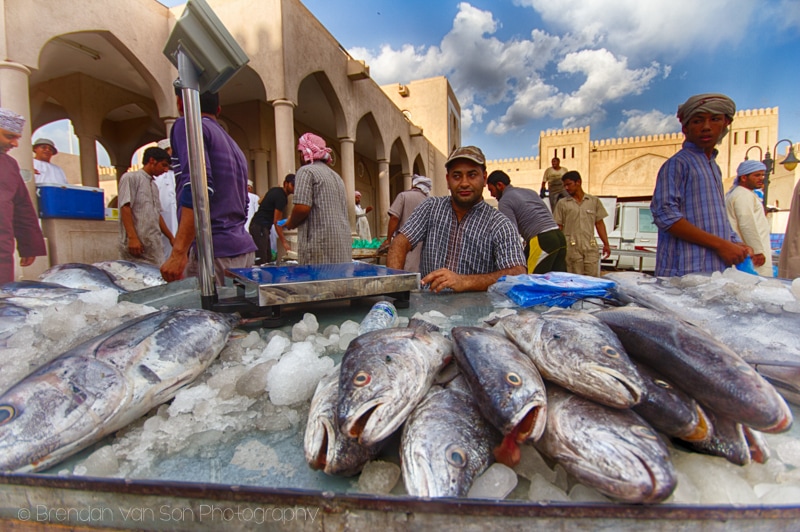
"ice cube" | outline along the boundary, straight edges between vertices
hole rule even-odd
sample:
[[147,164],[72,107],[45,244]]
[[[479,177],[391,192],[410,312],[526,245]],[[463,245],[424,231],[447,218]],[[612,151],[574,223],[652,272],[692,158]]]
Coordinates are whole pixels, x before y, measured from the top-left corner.
[[118,472],[119,464],[111,445],[106,445],[96,450],[79,465],[83,467],[83,471],[78,473],[78,465],[75,469],[75,474],[79,474],[84,476],[99,477],[109,477],[113,476]]
[[530,482],[530,488],[528,494],[528,499],[532,501],[568,501],[570,500],[566,493],[554,485],[539,473],[533,473]]
[[241,342],[243,348],[248,349],[258,344],[261,340],[260,336],[257,331],[251,331]]
[[800,440],[790,439],[787,438],[776,445],[775,449],[776,453],[781,461],[796,468],[800,467]]
[[319,358],[310,343],[305,342],[292,345],[291,351],[283,356],[267,375],[267,388],[271,402],[276,405],[291,405],[310,399],[319,380],[324,375],[334,366],[334,361],[328,357]]
[[359,323],[355,322],[351,320],[346,320],[340,327],[340,337],[346,334],[358,335]]
[[380,461],[369,461],[364,467],[358,479],[358,490],[364,493],[375,494],[389,494],[399,479],[401,472],[399,466],[390,462]]
[[496,463],[491,466],[482,474],[476,478],[467,495],[468,498],[492,499],[498,500],[503,499],[517,486],[517,474],[510,468],[500,463]]
[[[761,496],[759,502],[764,505],[790,505],[795,506],[800,505],[800,483],[788,484],[774,485]],[[765,485],[759,485],[755,487],[760,489],[755,492],[764,491]]]
[[569,493],[569,499],[574,502],[608,502],[609,499],[593,488],[580,484],[576,484]]
[[247,366],[238,365],[225,368],[218,372],[206,382],[210,387],[219,390],[219,399],[228,399],[236,394],[236,385],[238,380],[247,370]]
[[235,385],[236,392],[240,395],[252,398],[256,398],[265,393],[268,373],[277,362],[277,360],[268,360],[253,367],[240,376]]
[[289,338],[283,335],[276,335],[271,338],[263,351],[259,360],[263,361],[270,360],[278,360],[284,352],[291,346],[292,342]]
[[520,462],[514,467],[514,471],[519,475],[531,481],[537,474],[543,477],[547,482],[551,483],[555,481],[556,473],[546,463],[538,451],[531,445],[520,445],[521,457]]

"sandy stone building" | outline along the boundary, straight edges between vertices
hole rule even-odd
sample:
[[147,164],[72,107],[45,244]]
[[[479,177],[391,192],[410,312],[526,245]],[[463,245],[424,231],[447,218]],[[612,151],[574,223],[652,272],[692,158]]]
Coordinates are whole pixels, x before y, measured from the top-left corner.
[[[299,0],[206,0],[210,6],[250,59],[248,64],[220,90],[221,122],[248,157],[250,175],[260,196],[302,164],[295,148],[298,136],[308,131],[321,135],[334,150],[335,170],[342,176],[350,199],[357,188],[363,195],[363,203],[375,207],[369,218],[374,234],[385,236],[391,193],[409,188],[414,172],[432,177],[436,194],[447,194],[443,165],[450,147],[460,143],[460,106],[445,77],[418,83],[403,99],[413,111],[404,113],[369,76],[369,66],[352,58]],[[0,1],[0,23],[4,36],[0,43],[0,104],[28,118],[19,149],[12,152],[29,181],[32,174],[31,131],[57,120],[70,119],[80,144],[79,180],[84,185],[99,186],[95,141],[106,149],[118,176],[128,170],[132,154],[140,147],[164,138],[178,115],[173,87],[178,72],[162,52],[169,34],[185,6],[169,9],[154,0],[83,0],[79,3],[58,0]],[[354,227],[354,202],[347,209]],[[438,124],[447,122],[451,127],[439,128]]]

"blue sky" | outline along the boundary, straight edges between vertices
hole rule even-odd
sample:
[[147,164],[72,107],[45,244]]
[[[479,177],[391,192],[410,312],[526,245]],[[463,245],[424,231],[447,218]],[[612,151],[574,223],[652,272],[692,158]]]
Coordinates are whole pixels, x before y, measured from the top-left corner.
[[[733,97],[739,109],[780,107],[779,137],[800,142],[800,0],[550,0],[474,0],[467,2],[444,0],[303,0],[304,4],[352,55],[367,62],[372,78],[380,84],[408,81],[442,75],[447,76],[462,106],[462,143],[479,145],[490,159],[538,155],[538,137],[541,130],[591,126],[591,139],[599,139],[680,131],[674,111],[690,94],[719,91]],[[164,0],[166,6],[185,2]]]

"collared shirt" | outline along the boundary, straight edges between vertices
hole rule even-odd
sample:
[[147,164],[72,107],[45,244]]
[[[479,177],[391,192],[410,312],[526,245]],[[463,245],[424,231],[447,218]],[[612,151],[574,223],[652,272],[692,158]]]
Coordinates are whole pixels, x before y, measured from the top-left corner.
[[505,188],[498,203],[499,210],[510,219],[513,224],[517,226],[519,233],[526,242],[545,231],[558,230],[558,226],[549,210],[536,192],[525,188],[516,188],[509,184]]
[[[204,116],[201,121],[205,151],[204,155],[207,175],[207,182],[214,257],[232,257],[255,251],[257,247],[245,227],[247,219],[248,199],[247,185],[248,175],[248,167],[246,158],[236,143],[215,120]],[[178,161],[178,171],[175,171],[176,187],[179,208],[184,207],[193,208],[192,200],[188,151],[187,146],[185,117],[181,117],[174,123],[171,135],[171,144],[173,151],[173,158]]]
[[577,251],[596,250],[597,246],[595,235],[596,224],[608,216],[607,211],[598,197],[585,193],[580,204],[571,195],[560,200],[556,205],[554,218],[558,225],[563,227],[563,232],[568,243],[568,248],[575,247]]
[[[417,207],[429,197],[425,192],[415,187],[409,190],[399,193],[389,208],[388,213],[398,218],[398,230],[402,227]],[[417,245],[407,254],[403,269],[407,271],[419,272],[421,259],[422,245]]]
[[725,202],[727,215],[733,229],[746,245],[750,246],[756,254],[762,254],[765,258],[765,264],[754,268],[760,275],[767,277],[773,277],[771,244],[770,243],[770,226],[767,220],[762,203],[754,191],[742,186],[736,186],[725,195]]
[[739,242],[729,223],[724,204],[721,171],[715,160],[717,153],[715,149],[710,160],[701,149],[689,141],[685,141],[681,150],[665,162],[659,170],[651,206],[654,221],[659,229],[655,276],[681,276],[689,273],[721,271],[726,268],[724,261],[711,249],[679,238],[668,233],[669,228],[682,218],[704,231],[733,242]]
[[344,183],[340,176],[324,162],[319,161],[302,166],[296,173],[295,182],[294,203],[312,207],[305,221],[298,226],[298,263],[303,264],[343,263],[352,261],[352,242]]
[[140,169],[139,171],[124,173],[119,182],[118,204],[119,208],[129,205],[132,212],[134,228],[143,248],[143,255],[139,257],[132,256],[128,248],[129,236],[120,217],[119,223],[120,233],[119,250],[121,258],[127,260],[140,260],[158,266],[162,264],[164,260],[163,245],[159,223],[161,206],[158,186],[152,176]]
[[413,246],[424,241],[420,272],[423,277],[440,268],[446,268],[460,275],[484,274],[526,264],[520,239],[516,229],[507,217],[482,200],[471,208],[459,222],[452,206],[451,197],[431,197],[417,207],[407,222],[400,230]]

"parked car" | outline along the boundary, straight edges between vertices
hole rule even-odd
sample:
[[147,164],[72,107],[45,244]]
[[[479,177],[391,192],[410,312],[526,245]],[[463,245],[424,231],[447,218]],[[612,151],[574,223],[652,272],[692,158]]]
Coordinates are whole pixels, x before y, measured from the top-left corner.
[[[634,201],[630,202],[616,201],[614,207],[613,225],[609,216],[605,221],[612,253],[608,259],[603,260],[601,266],[617,269],[640,269],[644,271],[653,271],[655,267],[655,254],[658,236],[658,230],[654,223],[649,202],[643,201]],[[653,256],[638,256],[615,253],[615,249],[633,252],[652,252]],[[598,238],[598,246],[603,244]]]

